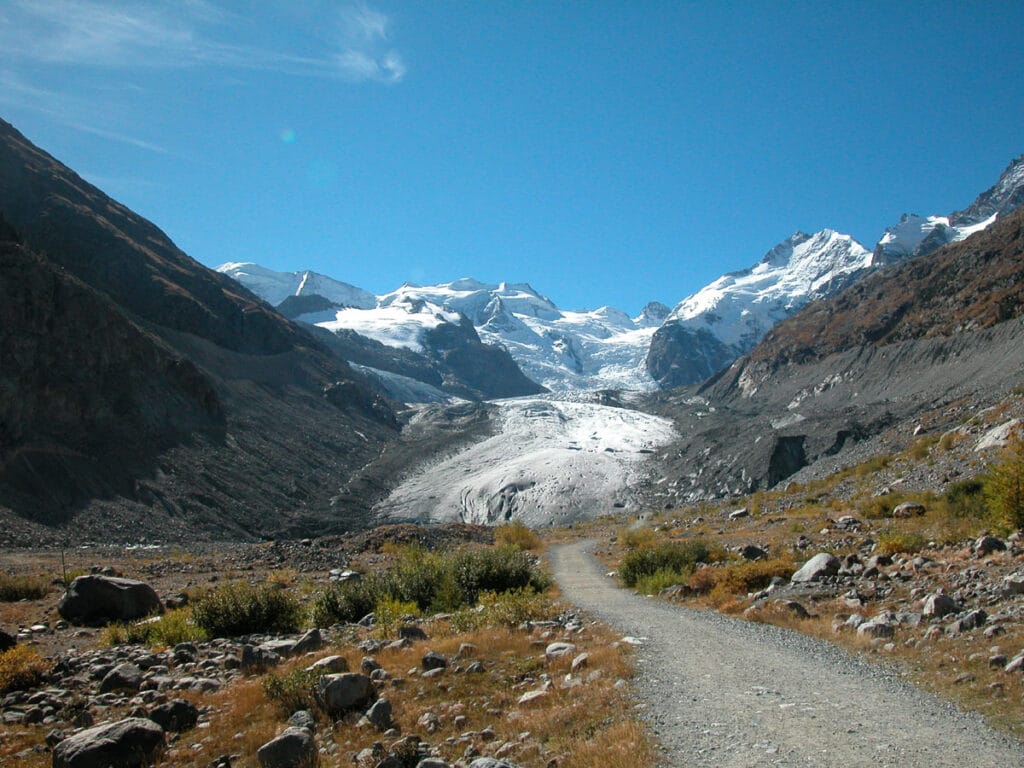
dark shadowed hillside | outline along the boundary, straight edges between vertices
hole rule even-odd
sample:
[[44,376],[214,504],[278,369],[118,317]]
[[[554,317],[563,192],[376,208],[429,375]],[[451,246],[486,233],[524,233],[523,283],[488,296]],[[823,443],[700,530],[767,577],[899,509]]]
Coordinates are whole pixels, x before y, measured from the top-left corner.
[[159,229],[114,201],[29,142],[9,125],[0,121],[0,318],[0,517],[4,522],[0,543],[258,536],[344,530],[364,524],[369,502],[350,498],[342,504],[330,502],[351,475],[375,458],[396,433],[396,417],[382,397],[325,346],[230,279],[203,267],[178,249]]

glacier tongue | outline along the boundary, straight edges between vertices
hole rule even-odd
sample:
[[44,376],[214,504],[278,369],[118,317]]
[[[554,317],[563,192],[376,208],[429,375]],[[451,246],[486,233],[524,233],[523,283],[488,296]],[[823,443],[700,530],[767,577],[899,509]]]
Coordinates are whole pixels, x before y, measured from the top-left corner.
[[516,518],[531,526],[559,524],[635,507],[637,502],[632,494],[649,454],[676,437],[670,420],[623,408],[594,403],[540,398],[527,398],[495,402],[497,434],[465,448],[454,455],[421,468],[408,477],[374,510],[382,520],[453,521],[493,524]]

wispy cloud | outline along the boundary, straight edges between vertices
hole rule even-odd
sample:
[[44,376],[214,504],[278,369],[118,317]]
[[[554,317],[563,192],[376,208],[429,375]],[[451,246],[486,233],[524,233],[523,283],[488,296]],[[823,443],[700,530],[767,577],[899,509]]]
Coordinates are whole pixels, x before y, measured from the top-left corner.
[[[57,2],[15,0],[0,17],[0,47],[8,60],[80,67],[127,69],[207,66],[232,69],[274,71],[295,76],[392,83],[401,82],[408,68],[390,41],[391,18],[362,4],[344,6],[340,11],[329,3],[325,12],[338,17],[317,20],[327,27],[337,26],[339,33],[310,53],[246,43],[233,39],[241,21],[258,26],[259,18],[237,16],[223,8],[203,0],[123,3],[100,0],[65,0]],[[308,36],[314,40],[323,37],[312,30]]]
[[65,126],[113,141],[160,154],[169,154],[167,149],[159,145],[117,130],[94,124],[81,116],[92,113],[90,103],[76,95],[35,86],[9,71],[0,71],[0,104],[16,107],[44,115]]

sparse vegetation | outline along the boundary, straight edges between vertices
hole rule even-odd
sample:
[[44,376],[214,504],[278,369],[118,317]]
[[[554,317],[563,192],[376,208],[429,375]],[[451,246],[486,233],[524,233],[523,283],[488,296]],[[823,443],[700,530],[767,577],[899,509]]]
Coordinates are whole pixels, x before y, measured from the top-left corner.
[[331,586],[315,595],[313,603],[313,620],[318,626],[357,621],[375,609],[382,599],[414,604],[421,611],[452,611],[464,606],[475,606],[482,592],[500,593],[524,589],[542,593],[551,583],[530,556],[517,547],[506,545],[492,548],[466,550],[444,553],[431,553],[418,548],[407,548],[399,552],[397,564],[385,571],[369,575],[362,579]]
[[23,645],[18,645],[0,654],[0,695],[16,690],[22,690],[34,687],[41,682],[49,666],[47,662],[33,648]]
[[684,583],[693,572],[697,563],[708,562],[710,551],[706,543],[701,540],[670,541],[666,540],[653,544],[646,544],[626,553],[621,562],[618,570],[619,576],[626,586],[632,588],[636,587],[645,579],[661,574],[656,580],[647,582],[651,586],[676,579],[673,583]]
[[192,616],[196,626],[210,637],[230,637],[263,632],[289,633],[298,631],[302,624],[303,610],[297,598],[278,584],[264,584],[255,586],[242,582],[233,582],[213,589],[197,598],[192,608]]
[[0,574],[0,602],[13,602],[21,600],[34,600],[44,598],[50,589],[50,580],[42,576],[19,576],[7,574]]
[[879,533],[877,547],[879,553],[888,555],[917,553],[927,545],[928,541],[922,534],[910,531],[903,531],[890,528]]
[[985,478],[984,491],[989,508],[997,523],[1009,529],[1016,529],[1024,527],[1024,441],[1018,432],[1013,432],[998,461]]
[[709,595],[714,604],[767,587],[773,577],[788,578],[797,570],[790,556],[783,557],[753,561],[740,561],[726,564],[719,567],[704,567],[695,572],[689,581],[688,586],[697,593],[704,593]]
[[168,647],[184,642],[200,641],[206,639],[206,632],[193,622],[191,609],[179,609],[169,611],[160,616],[144,621],[132,623],[114,623],[104,628],[101,641],[106,645],[140,644],[152,647]]
[[513,546],[525,551],[539,551],[542,547],[542,542],[538,534],[528,527],[520,520],[516,520],[509,524],[498,526],[495,530],[495,544],[502,546]]

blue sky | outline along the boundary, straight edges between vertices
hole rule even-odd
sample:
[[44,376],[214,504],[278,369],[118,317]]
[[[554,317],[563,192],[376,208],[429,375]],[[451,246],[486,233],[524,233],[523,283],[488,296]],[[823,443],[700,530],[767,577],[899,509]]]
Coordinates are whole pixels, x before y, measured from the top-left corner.
[[529,283],[567,309],[611,304],[634,314],[652,298],[672,305],[722,273],[749,266],[792,231],[831,228],[851,234],[869,247],[903,212],[948,213],[969,204],[1024,148],[1024,3],[726,2],[300,2],[0,0],[0,116],[94,184],[159,225],[188,253],[205,264],[251,260],[282,271],[311,268],[380,294],[404,282],[435,283],[464,277]]

